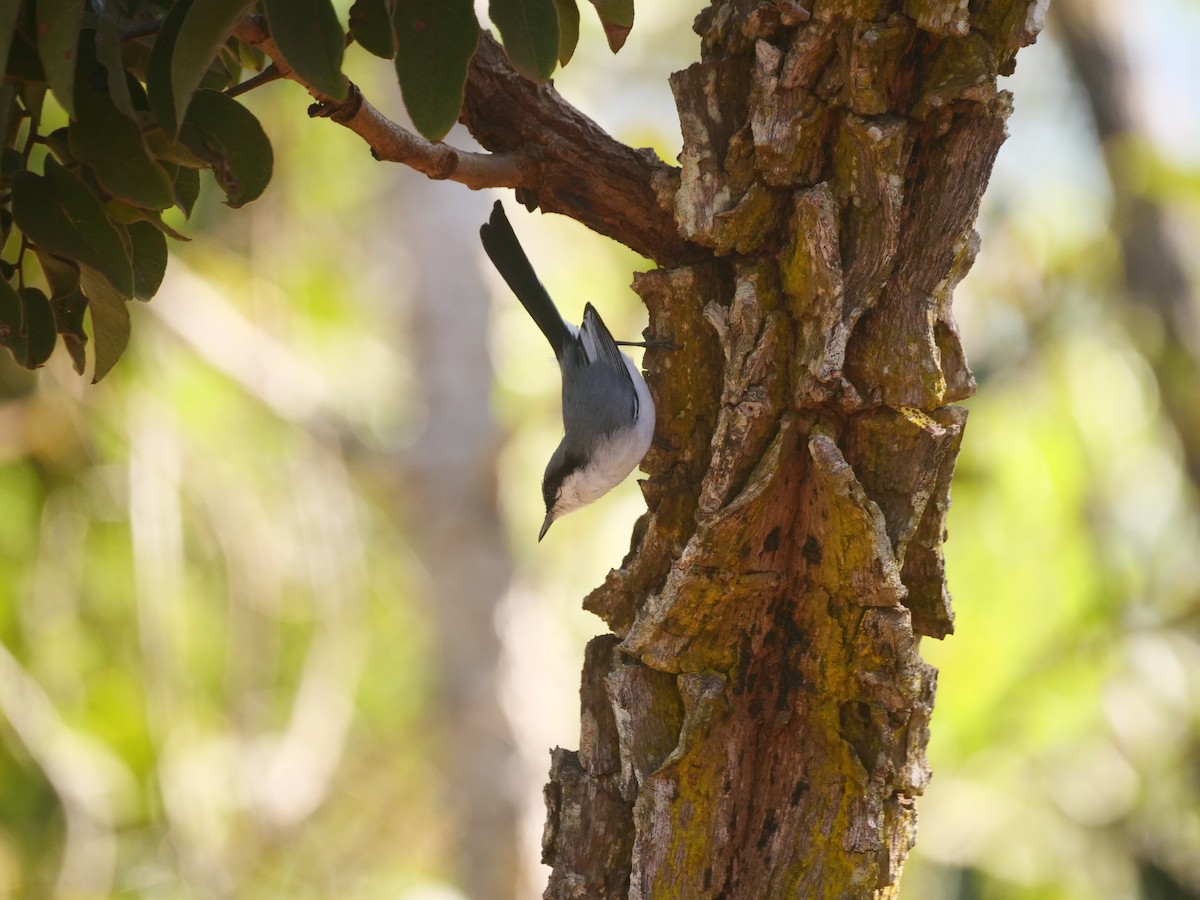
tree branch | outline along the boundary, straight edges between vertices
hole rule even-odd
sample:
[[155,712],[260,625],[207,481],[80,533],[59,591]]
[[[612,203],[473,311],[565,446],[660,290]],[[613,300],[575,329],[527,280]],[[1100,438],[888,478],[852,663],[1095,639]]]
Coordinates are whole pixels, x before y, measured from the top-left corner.
[[495,152],[528,152],[533,173],[522,185],[522,200],[543,210],[570,216],[597,232],[613,238],[667,267],[708,258],[709,253],[682,238],[675,223],[673,198],[679,171],[660,160],[652,149],[634,149],[613,138],[559,95],[552,84],[535,84],[515,73],[498,42],[484,31],[469,71],[465,103],[460,119],[484,147]]
[[517,189],[526,205],[569,216],[668,267],[705,257],[704,251],[681,238],[676,227],[672,208],[658,198],[672,194],[678,171],[660,160],[650,149],[633,149],[616,140],[561,97],[551,84],[537,85],[516,74],[499,44],[485,31],[469,71],[465,104],[460,119],[490,153],[469,152],[425,140],[380,113],[353,84],[349,96],[341,102],[321,93],[290,67],[259,16],[246,16],[234,30],[234,36],[266,53],[283,77],[302,85],[316,100],[309,115],[332,119],[362,137],[377,159],[405,164],[432,179],[455,181],[473,189],[504,187]]
[[441,143],[432,143],[414,134],[388,118],[368,102],[354,84],[347,99],[339,101],[320,92],[294,71],[270,35],[260,16],[246,16],[233,31],[234,36],[259,49],[272,59],[281,76],[303,86],[317,101],[310,109],[310,115],[328,118],[358,134],[370,147],[373,155],[379,160],[402,163],[434,180],[452,180],[474,189],[497,187],[519,188],[523,182],[523,154],[519,152],[487,154],[462,151]]
[[371,147],[372,155],[379,160],[404,164],[434,180],[452,180],[475,190],[486,188],[519,188],[525,181],[524,169],[528,168],[525,155],[519,151],[504,153],[479,153],[461,150],[440,142],[431,142],[389,119],[370,104],[355,85],[351,84],[350,94],[345,101],[324,100],[320,98],[309,109],[309,116],[329,118],[359,134]]
[[227,89],[224,93],[232,98],[245,94],[254,89],[282,78],[278,67],[273,63],[264,68],[254,76]]

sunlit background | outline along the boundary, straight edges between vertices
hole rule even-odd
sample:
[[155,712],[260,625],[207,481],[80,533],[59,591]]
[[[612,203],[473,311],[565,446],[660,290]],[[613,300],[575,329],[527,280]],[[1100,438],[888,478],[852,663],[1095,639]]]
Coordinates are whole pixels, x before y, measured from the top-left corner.
[[[243,210],[225,210],[207,190],[154,302],[136,305],[130,353],[98,387],[76,377],[62,353],[34,376],[0,360],[0,897],[532,899],[545,885],[538,854],[549,746],[578,747],[577,688],[582,645],[604,626],[579,610],[580,598],[620,561],[642,500],[632,481],[598,505],[559,521],[539,546],[541,469],[559,437],[557,373],[548,346],[486,264],[475,236],[494,198],[374,161],[355,135],[304,115],[307,98],[297,86],[276,82],[246,96],[274,143],[277,175],[265,196]],[[904,898],[1200,898],[1200,343],[1195,326],[1200,207],[1200,4],[1192,0],[1124,4],[1054,0],[1076,25],[1060,22],[1018,58],[1015,111],[982,214],[983,252],[955,303],[979,384],[956,477],[947,562],[958,634],[922,648],[941,673],[930,750],[935,779],[920,805],[920,841],[904,877]],[[578,57],[557,80],[560,90],[623,140],[673,158],[680,143],[665,77],[697,54],[686,4],[642,3],[628,47],[613,58],[587,15]],[[546,283],[570,319],[595,299],[613,331],[635,340],[646,321],[628,282],[647,262],[561,217],[528,216],[508,197],[509,213]],[[401,106],[386,63],[351,52],[349,73],[375,103],[399,118]],[[1097,70],[1093,44],[1110,54]]]

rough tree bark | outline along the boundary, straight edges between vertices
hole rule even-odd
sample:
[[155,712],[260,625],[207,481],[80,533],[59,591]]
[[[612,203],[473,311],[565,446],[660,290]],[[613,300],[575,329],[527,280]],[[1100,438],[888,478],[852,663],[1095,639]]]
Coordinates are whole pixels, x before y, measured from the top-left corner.
[[585,602],[613,631],[590,644],[583,670],[580,750],[553,750],[543,855],[553,867],[547,898],[894,897],[903,862],[915,838],[915,800],[930,778],[925,753],[937,674],[918,654],[920,636],[944,637],[953,628],[941,550],[951,477],[966,412],[947,403],[969,396],[974,388],[950,309],[951,294],[979,250],[973,224],[1012,103],[996,82],[1041,28],[1045,3],[854,0],[813,4],[718,0],[697,18],[703,60],[672,78],[684,135],[681,172],[654,185],[683,238],[710,251],[707,259],[638,276],[634,286],[651,311],[651,331],[682,348],[646,355],[661,422],[643,486],[648,505],[627,558]]

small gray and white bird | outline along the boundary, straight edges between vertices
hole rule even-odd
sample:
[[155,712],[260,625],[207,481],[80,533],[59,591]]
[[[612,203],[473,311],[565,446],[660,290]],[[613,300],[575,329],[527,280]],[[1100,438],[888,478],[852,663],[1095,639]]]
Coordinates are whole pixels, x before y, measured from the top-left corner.
[[481,242],[494,265],[551,344],[559,364],[562,378],[562,411],[564,435],[546,467],[542,488],[547,513],[538,536],[539,542],[556,519],[598,499],[626,478],[642,459],[650,447],[655,425],[655,406],[638,366],[621,350],[594,307],[588,302],[579,329],[566,322],[536,275],[506,217],[500,201],[496,202],[488,222],[480,228]]

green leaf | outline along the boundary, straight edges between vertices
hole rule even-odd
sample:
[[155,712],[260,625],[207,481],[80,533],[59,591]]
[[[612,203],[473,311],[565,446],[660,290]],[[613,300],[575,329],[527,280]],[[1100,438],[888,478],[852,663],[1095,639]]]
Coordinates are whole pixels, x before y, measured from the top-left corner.
[[237,208],[257,198],[269,183],[273,166],[273,154],[268,138],[254,115],[235,100],[215,91],[198,91],[193,99],[191,107],[180,131],[180,140],[192,152],[209,162],[218,183],[227,195],[226,205]]
[[0,346],[8,347],[19,364],[28,369],[34,369],[43,365],[52,353],[57,339],[57,334],[54,315],[49,301],[41,290],[31,287],[24,287],[16,290],[6,281],[0,281]]
[[22,153],[14,147],[9,146],[0,151],[0,187],[7,187],[11,182],[12,177],[16,172],[24,170],[26,166]]
[[254,0],[201,0],[201,2],[190,4],[176,38],[171,59],[170,79],[173,105],[177,119],[184,119],[194,94],[225,41],[241,18],[254,6]]
[[271,34],[288,62],[299,76],[320,92],[336,100],[344,100],[347,95],[349,82],[341,70],[345,44],[345,36],[330,0],[265,0],[264,5]]
[[[36,49],[18,29],[14,34],[9,51],[6,73],[9,77],[28,85],[36,85],[35,91],[41,94],[41,96],[28,95],[39,107],[44,96],[46,75]],[[34,107],[27,107],[32,112]]]
[[208,76],[202,79],[201,86],[206,88],[222,90],[239,82],[241,78],[243,67],[240,53],[238,49],[238,40],[231,36],[222,45],[215,60],[222,70],[221,77],[224,83],[220,85],[209,84],[214,68],[210,67]]
[[108,93],[112,103],[122,114],[137,122],[137,113],[121,53],[120,24],[115,14],[108,10],[99,15],[96,25],[95,54],[98,61],[106,69]]
[[115,228],[105,215],[98,200],[88,187],[68,173],[49,155],[44,162],[45,174],[43,178],[28,171],[17,172],[12,179],[13,210],[16,222],[28,238],[41,249],[92,267],[106,276],[115,290],[127,296],[133,293],[133,278],[129,257]]
[[181,209],[186,217],[190,217],[200,190],[200,182],[199,173],[197,169],[180,166],[175,175],[173,188],[177,206]]
[[195,154],[177,139],[169,136],[160,128],[155,125],[152,120],[144,125],[143,136],[147,144],[150,153],[162,162],[197,169],[207,168],[209,163]]
[[[121,42],[121,59],[128,74],[131,88],[135,80],[143,84],[147,82],[150,69],[150,61],[158,40],[159,32],[143,38]],[[172,6],[163,16],[169,16],[174,7]],[[162,28],[164,18],[159,20],[159,28]],[[144,88],[140,90],[144,97],[145,92]]]
[[[119,112],[110,95],[97,91],[91,86],[91,68],[98,65],[90,57],[90,50],[81,53],[75,88],[76,120],[70,127],[70,150],[77,159],[91,167],[100,185],[111,195],[126,202],[148,209],[163,210],[174,203],[171,180],[161,166],[148,155],[140,127],[131,119]],[[92,32],[86,31],[81,47],[86,46]]]
[[61,127],[44,136],[42,141],[46,147],[61,164],[69,166],[74,166],[78,163],[70,149],[70,130],[66,127]]
[[91,314],[95,356],[95,365],[92,383],[97,383],[112,369],[127,347],[131,331],[129,312],[124,297],[112,289],[107,279],[85,265],[80,272],[81,287],[88,300],[88,308]]
[[22,337],[23,347],[21,352],[13,351],[18,363],[28,369],[35,369],[45,364],[52,353],[57,339],[57,330],[52,308],[48,299],[42,291],[33,287],[22,287],[18,292],[21,302],[23,318],[22,323]]
[[18,13],[21,7],[21,0],[0,0],[0,72],[6,72],[9,50],[12,43]]
[[9,349],[17,360],[24,355],[25,349],[22,331],[23,317],[22,302],[15,289],[6,280],[0,279],[0,345]]
[[73,119],[75,112],[73,98],[78,41],[82,22],[84,0],[37,0],[38,53],[50,87],[59,102]]
[[397,0],[393,23],[397,49],[395,64],[405,105],[418,131],[429,140],[440,141],[456,122],[463,103],[468,68],[477,46],[479,27],[471,0]]
[[77,374],[82,375],[86,364],[85,349],[88,339],[83,323],[88,306],[87,299],[78,288],[69,293],[52,297],[51,302],[57,331],[62,337],[63,343],[72,361],[73,367]]
[[[145,87],[139,81],[132,68],[125,71],[125,78],[136,120],[145,127],[145,123],[154,121]],[[146,47],[147,54],[150,51]]]
[[634,24],[634,0],[590,0],[595,8],[605,32],[608,43],[612,52],[616,53],[622,48]]
[[78,289],[79,281],[79,272],[78,267],[74,262],[54,255],[42,248],[38,248],[35,252],[44,277],[51,290],[52,296]]
[[489,16],[499,29],[506,53],[516,70],[531,81],[544,82],[550,77],[557,63],[559,46],[558,17],[553,0],[489,0]]
[[349,28],[357,43],[370,53],[384,59],[392,59],[395,54],[395,42],[392,23],[393,14],[388,0],[355,0],[349,11]]
[[52,308],[57,332],[61,335],[76,372],[82,376],[86,362],[85,347],[88,339],[83,327],[83,321],[88,302],[80,290],[79,268],[73,263],[40,250],[36,253],[43,272],[51,290],[50,304]]
[[150,223],[144,221],[132,223],[126,227],[131,240],[134,283],[134,296],[141,300],[150,300],[157,292],[164,276],[168,258],[168,250],[165,236]]
[[559,41],[558,46],[558,61],[561,66],[565,66],[573,56],[579,38],[580,16],[576,0],[554,0],[558,18]]
[[238,53],[243,69],[259,72],[263,70],[269,61],[262,50],[249,44],[240,41],[236,41]]
[[[16,134],[20,121],[13,116],[15,110],[16,88],[12,82],[6,80],[0,88],[0,143],[7,143],[15,139]],[[12,127],[13,135],[9,134],[10,123]]]
[[[117,200],[113,199],[105,203],[104,208],[106,214],[112,222],[121,225],[130,225],[134,223],[146,223],[165,235],[184,242],[190,242],[190,238],[178,232],[162,221],[161,213],[134,207]],[[136,285],[136,259],[135,262],[135,287]]]
[[163,132],[172,138],[177,135],[182,116],[178,115],[173,97],[171,71],[176,43],[185,18],[192,5],[192,0],[177,0],[162,21],[152,49],[147,69],[147,91],[149,105]]

